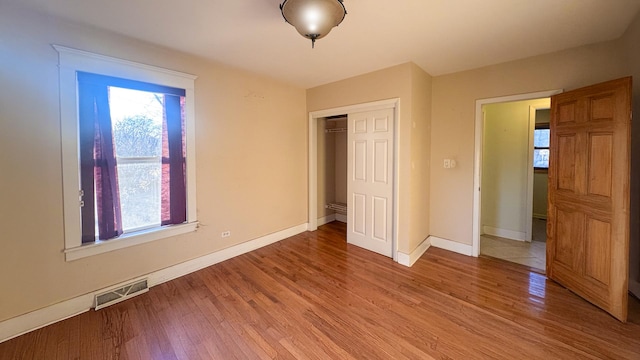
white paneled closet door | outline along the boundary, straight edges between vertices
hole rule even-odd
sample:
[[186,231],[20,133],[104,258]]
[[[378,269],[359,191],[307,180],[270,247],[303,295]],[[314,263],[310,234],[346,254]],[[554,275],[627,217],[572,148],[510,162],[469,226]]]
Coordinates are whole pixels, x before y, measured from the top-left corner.
[[394,109],[384,109],[350,114],[348,116],[348,181],[347,185],[348,201],[347,242],[389,257],[393,256],[393,168],[394,134]]

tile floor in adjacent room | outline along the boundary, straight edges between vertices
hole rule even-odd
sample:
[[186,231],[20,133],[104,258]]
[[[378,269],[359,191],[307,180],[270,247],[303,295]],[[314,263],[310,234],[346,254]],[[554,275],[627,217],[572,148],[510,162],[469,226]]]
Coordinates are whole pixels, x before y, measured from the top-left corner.
[[480,243],[480,254],[532,267],[540,270],[544,272],[546,263],[546,236],[545,232],[546,226],[546,220],[534,219],[533,226],[533,242],[518,241],[489,235],[482,235]]

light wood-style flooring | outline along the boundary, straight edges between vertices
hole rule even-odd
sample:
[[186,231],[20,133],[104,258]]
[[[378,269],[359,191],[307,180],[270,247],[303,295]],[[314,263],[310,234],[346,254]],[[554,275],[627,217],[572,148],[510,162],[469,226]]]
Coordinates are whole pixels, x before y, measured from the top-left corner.
[[546,219],[532,218],[532,242],[519,241],[485,234],[480,235],[480,254],[483,256],[488,256],[528,266],[544,274],[546,270]]
[[330,359],[640,359],[640,304],[631,298],[630,323],[623,324],[560,286],[523,266],[495,259],[467,257],[434,248],[429,249],[413,267],[407,268],[387,258],[345,243],[345,225],[333,222],[312,233],[307,232],[152,288],[148,293],[99,311],[91,311],[0,344],[0,359]]
[[536,241],[528,242],[520,241],[488,235],[481,235],[480,240],[480,254],[484,256],[488,256],[528,266],[544,274],[546,269],[546,243]]

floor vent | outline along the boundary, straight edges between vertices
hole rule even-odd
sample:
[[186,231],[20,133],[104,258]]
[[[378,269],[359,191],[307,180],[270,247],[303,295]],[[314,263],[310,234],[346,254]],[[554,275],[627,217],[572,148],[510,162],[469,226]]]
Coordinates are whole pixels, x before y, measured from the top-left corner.
[[95,304],[94,309],[97,310],[112,305],[130,298],[134,296],[142,294],[148,291],[148,283],[146,278],[111,290],[97,295],[95,297]]

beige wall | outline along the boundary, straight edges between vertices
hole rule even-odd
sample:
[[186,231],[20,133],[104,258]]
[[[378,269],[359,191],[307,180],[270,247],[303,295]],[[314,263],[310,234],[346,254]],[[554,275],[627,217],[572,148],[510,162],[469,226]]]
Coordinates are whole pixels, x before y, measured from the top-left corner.
[[549,99],[542,99],[502,103],[488,104],[483,107],[485,114],[483,141],[481,220],[482,225],[504,230],[522,233],[523,239],[528,229],[527,208],[529,163],[530,106],[538,107],[549,106]]
[[431,144],[432,78],[420,68],[412,63],[412,75],[411,79],[412,91],[411,145],[410,199],[411,203],[409,216],[410,220],[408,251],[415,249],[420,243],[430,235],[430,184],[431,158],[430,154]]
[[[5,6],[0,13],[0,83],[4,89],[0,94],[0,219],[2,249],[0,255],[0,321],[246,241],[307,222],[307,120],[305,90],[263,77],[88,27],[72,25],[50,18],[17,11]],[[61,155],[57,55],[50,43],[58,44],[163,67],[196,75],[196,100],[197,212],[200,226],[197,232],[69,262],[64,261]],[[230,229],[232,236],[221,240],[220,233]]]
[[548,172],[534,172],[533,197],[533,217],[536,218],[547,219],[548,187]]
[[456,159],[458,166],[452,170],[436,166],[431,166],[431,210],[430,223],[432,235],[466,244],[472,244],[473,176],[474,152],[475,100],[555,89],[572,89],[628,75],[620,41],[592,45],[463,72],[433,78],[433,102],[431,140],[431,160],[433,164],[441,164],[444,158]]
[[[400,97],[400,117],[398,121],[399,174],[398,225],[398,251],[409,253],[428,236],[428,219],[422,214],[428,214],[428,181],[425,181],[429,173],[428,167],[430,107],[430,76],[410,62],[401,65],[328,84],[307,90],[307,108],[309,112]],[[418,114],[413,117],[414,109]],[[424,102],[421,104],[414,104],[414,102]]]

